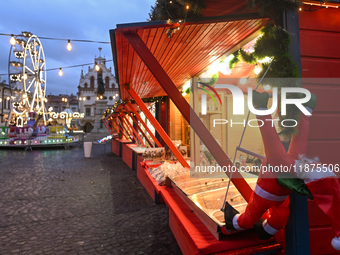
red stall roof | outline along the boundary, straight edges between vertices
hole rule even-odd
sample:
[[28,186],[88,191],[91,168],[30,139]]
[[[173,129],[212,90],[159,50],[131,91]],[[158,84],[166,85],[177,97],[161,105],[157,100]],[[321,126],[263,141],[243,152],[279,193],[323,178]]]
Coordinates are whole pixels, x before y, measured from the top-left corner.
[[124,87],[127,83],[134,88],[141,98],[153,97],[166,95],[166,94],[124,36],[124,33],[134,33],[138,34],[150,50],[177,87],[181,86],[190,78],[200,73],[212,63],[223,55],[232,53],[259,34],[258,33],[259,29],[264,26],[267,20],[259,17],[257,13],[245,13],[241,14],[215,17],[206,17],[196,20],[188,20],[185,23],[165,21],[159,21],[117,25],[116,29],[110,31],[112,49],[115,65],[116,77],[120,87],[121,100],[130,99],[130,96]]

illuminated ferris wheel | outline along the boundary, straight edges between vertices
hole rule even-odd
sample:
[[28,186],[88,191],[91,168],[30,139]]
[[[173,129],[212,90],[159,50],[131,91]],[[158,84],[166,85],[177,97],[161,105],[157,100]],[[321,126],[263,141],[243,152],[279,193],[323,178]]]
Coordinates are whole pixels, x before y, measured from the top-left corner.
[[46,66],[45,57],[42,45],[38,37],[28,32],[22,32],[22,34],[11,38],[11,46],[9,58],[9,64],[8,68],[9,72],[9,81],[12,92],[11,105],[11,113],[9,117],[9,121],[14,122],[15,119],[18,126],[22,126],[27,120],[29,112],[35,112],[43,115],[43,120],[46,124],[46,115],[45,102],[48,100],[45,98],[46,88]]

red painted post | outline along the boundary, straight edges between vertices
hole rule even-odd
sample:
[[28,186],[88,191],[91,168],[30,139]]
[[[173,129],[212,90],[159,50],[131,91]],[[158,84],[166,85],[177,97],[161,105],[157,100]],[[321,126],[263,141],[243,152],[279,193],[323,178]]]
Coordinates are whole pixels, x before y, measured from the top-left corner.
[[112,135],[112,131],[109,125],[107,124],[106,119],[102,119],[102,121],[108,131],[109,131],[110,135]]
[[119,128],[120,132],[122,135],[123,137],[124,135],[125,139],[129,139],[131,138],[127,137],[122,128],[117,121],[118,121],[116,116],[115,118],[114,116],[113,120],[117,127]]
[[184,167],[190,168],[189,164],[186,161],[182,155],[173,143],[170,138],[159,123],[151,113],[142,100],[136,92],[131,86],[128,91],[129,93],[143,112],[162,138],[169,148],[174,154],[182,165]]
[[140,123],[142,123],[142,124],[145,129],[150,135],[151,137],[154,141],[157,146],[158,147],[162,147],[161,143],[158,140],[151,131],[143,120],[140,116],[139,114],[134,108],[130,102],[128,102],[125,106],[131,110],[136,116]]
[[[148,48],[138,34],[132,33],[123,33],[124,36],[159,83],[163,89],[171,99],[182,114],[211,153],[221,167],[227,167],[233,164],[231,161],[203,123],[181,94],[178,89]],[[246,200],[248,202],[253,191],[239,172],[234,172],[231,179],[235,186]],[[130,91],[133,90],[134,94],[139,97],[133,89],[127,90],[131,95]],[[230,178],[231,171],[225,172]]]
[[119,114],[118,113],[118,117],[120,121],[123,128],[129,137],[131,137],[132,136],[136,142],[136,139],[133,133],[129,128],[125,122],[124,121],[121,115]]
[[145,145],[143,141],[140,137],[135,129],[128,120],[125,115],[125,114],[121,108],[120,111],[122,115],[123,119],[128,125],[135,135],[135,137],[139,140],[143,147],[145,147]]
[[129,112],[128,107],[127,108],[126,106],[122,108],[125,109],[127,113],[133,121],[135,124],[139,129],[139,130],[150,146],[152,149],[153,147],[153,145],[147,137],[143,131],[139,126],[138,123],[132,115],[130,111]]

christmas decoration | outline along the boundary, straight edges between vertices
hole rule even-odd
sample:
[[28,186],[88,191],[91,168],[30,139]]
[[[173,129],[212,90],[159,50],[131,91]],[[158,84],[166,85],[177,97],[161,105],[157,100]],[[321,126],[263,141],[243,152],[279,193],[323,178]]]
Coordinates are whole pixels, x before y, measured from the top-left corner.
[[[271,61],[271,66],[265,77],[267,78],[266,82],[268,82],[268,78],[275,78],[270,80],[272,87],[297,87],[301,87],[297,80],[287,79],[275,79],[278,78],[299,78],[299,71],[298,67],[290,55],[289,50],[289,46],[291,42],[290,35],[285,30],[278,26],[274,26],[274,23],[268,23],[262,31],[263,34],[256,41],[253,52],[247,53],[245,50],[241,49],[234,53],[234,58],[229,63],[230,68],[233,68],[241,59],[245,62],[251,64],[255,64],[255,71],[258,71],[258,78],[263,77]],[[280,115],[280,124],[283,119],[293,119],[297,121],[299,120],[299,116],[300,110],[293,104],[287,105],[287,114],[284,116]],[[280,126],[280,130],[279,134],[284,137],[289,137],[293,134],[296,134],[296,128],[287,126],[293,126],[286,122],[286,127]],[[303,95],[292,93],[287,93],[287,99],[297,98],[301,98]],[[270,59],[269,63],[265,61],[266,59]],[[259,68],[260,65],[263,68]]]
[[[293,137],[287,154],[274,127],[270,123],[266,123],[260,127],[260,129],[267,157],[266,162],[261,166],[272,167],[272,169],[285,167],[295,173],[297,177],[303,179],[317,205],[329,217],[335,236],[331,243],[335,249],[340,249],[339,243],[340,237],[340,221],[336,220],[340,212],[340,186],[339,181],[331,169],[323,165],[316,159],[308,159],[304,156],[307,151],[307,146],[309,126],[309,116],[302,115],[298,126],[299,130],[298,134]],[[289,215],[289,200],[287,199],[291,191],[277,183],[277,177],[280,171],[261,171],[254,191],[251,197],[244,213],[240,214],[227,203],[224,210],[225,214],[226,226],[227,231],[231,231],[247,229],[254,226],[258,234],[261,239],[269,239],[279,230],[285,226]],[[257,109],[264,104],[259,93],[253,91],[254,105]],[[314,94],[311,99],[305,106],[311,113],[316,105],[316,98]],[[270,115],[256,117],[264,122],[267,119],[271,119]],[[261,220],[261,216],[265,214],[265,220]],[[312,171],[313,164],[317,166]]]

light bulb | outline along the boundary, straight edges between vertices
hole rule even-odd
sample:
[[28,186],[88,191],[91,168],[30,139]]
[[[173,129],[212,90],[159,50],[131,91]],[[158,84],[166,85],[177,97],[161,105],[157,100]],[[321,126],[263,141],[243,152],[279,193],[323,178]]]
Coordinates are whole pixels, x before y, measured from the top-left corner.
[[23,77],[25,81],[27,78],[27,74],[25,72]]
[[80,96],[79,101],[82,101],[82,98]]
[[70,42],[70,40],[68,40],[67,49],[69,51],[73,50],[72,49],[72,46]]
[[11,36],[10,43],[11,45],[15,45],[16,43],[16,41],[13,34]]
[[87,98],[83,97],[83,101],[87,100],[85,99]]
[[260,73],[262,69],[261,70],[261,66],[260,68],[257,64],[254,69],[254,73],[257,75]]
[[189,5],[188,6],[187,4],[186,9],[189,9]]
[[101,99],[104,97],[101,95],[100,98]]
[[96,71],[99,71],[100,69],[99,65],[97,63],[95,66]]
[[99,97],[96,97],[96,100],[99,100]]
[[60,77],[61,76],[63,75],[63,73],[62,68],[60,68],[58,73]]

